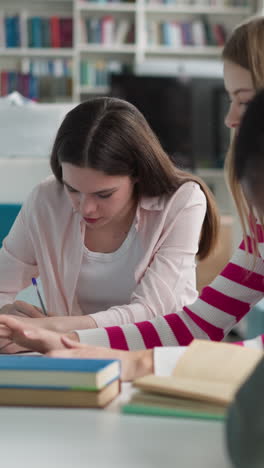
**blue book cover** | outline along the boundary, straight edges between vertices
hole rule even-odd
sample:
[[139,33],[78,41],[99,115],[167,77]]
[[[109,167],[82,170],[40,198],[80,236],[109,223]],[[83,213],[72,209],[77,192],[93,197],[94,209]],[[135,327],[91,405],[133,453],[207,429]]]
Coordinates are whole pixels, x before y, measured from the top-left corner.
[[32,43],[33,47],[38,48],[39,48],[43,47],[42,32],[42,18],[37,16],[31,18],[32,36]]
[[6,356],[0,356],[0,387],[41,388],[64,388],[98,390],[104,387],[113,381],[120,378],[120,364],[118,360],[96,359],[58,358],[53,358],[45,356],[29,356],[25,355],[21,356]]
[[16,71],[9,71],[7,72],[8,76],[8,93],[10,93],[17,90],[17,80],[18,76]]
[[13,17],[11,16],[7,16],[4,18],[5,32],[5,41],[6,47],[14,47],[16,46],[15,39],[15,34]]
[[170,32],[171,27],[170,23],[166,22],[162,22],[161,24],[162,38],[162,44],[167,45],[165,46],[170,46],[172,45],[171,40],[171,30]]
[[89,359],[67,358],[53,358],[45,356],[29,356],[25,355],[21,356],[11,355],[0,355],[0,370],[20,370],[56,371],[86,372],[95,373],[103,369],[117,360],[99,359]]
[[20,47],[21,45],[20,23],[20,19],[18,15],[15,15],[13,18],[13,25],[14,43],[15,47]]
[[33,100],[38,100],[39,98],[39,78],[31,74],[29,76],[29,90],[28,97]]

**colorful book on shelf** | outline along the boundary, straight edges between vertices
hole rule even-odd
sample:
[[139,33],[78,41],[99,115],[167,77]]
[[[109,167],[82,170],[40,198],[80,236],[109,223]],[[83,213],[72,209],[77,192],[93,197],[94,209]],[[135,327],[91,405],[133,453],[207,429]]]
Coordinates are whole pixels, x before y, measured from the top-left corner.
[[15,30],[16,26],[15,21],[15,17],[13,16],[5,16],[4,20],[5,34],[5,39],[6,47],[16,47],[18,46],[16,43],[16,32]]
[[0,387],[18,387],[55,388],[69,388],[91,390],[99,390],[113,381],[119,379],[120,375],[120,366],[118,360],[84,359],[56,358],[52,358],[44,356],[10,356],[2,355],[0,358]]
[[61,47],[65,47],[70,48],[73,46],[73,22],[72,18],[68,17],[64,17],[66,18],[60,18],[59,23],[60,21],[60,31]]
[[204,30],[205,31],[206,45],[211,46],[216,46],[218,45],[212,27],[212,25],[204,15],[201,20],[203,24]]
[[60,48],[61,46],[60,27],[60,18],[57,16],[55,15],[50,17],[50,21],[51,39],[51,46],[54,48]]
[[183,355],[179,359],[172,375],[167,377],[149,375],[136,380],[133,385],[139,390],[132,397],[129,403],[123,406],[122,411],[126,413],[137,414],[215,419],[224,419],[228,405],[231,403],[238,388],[251,372],[263,356],[263,350],[247,348],[227,343],[222,343],[199,340],[194,340]]
[[42,18],[38,16],[36,16],[30,18],[31,24],[32,43],[32,47],[36,48],[40,48],[43,47],[42,30]]
[[227,34],[222,24],[218,24],[218,23],[212,25],[212,31],[214,35],[216,42],[218,46],[223,46],[225,43]]
[[121,44],[125,43],[126,38],[128,34],[130,26],[130,22],[126,19],[120,19],[117,24],[116,26],[115,39],[115,44]]
[[41,30],[42,40],[42,47],[47,48],[51,47],[51,26],[50,19],[48,18],[42,18],[41,26],[42,32]]
[[100,25],[101,29],[101,35],[100,40],[101,38],[101,43],[105,45],[112,45],[114,42],[114,37],[116,25],[115,24],[115,20],[113,16],[111,15],[107,15],[103,17],[102,16]]
[[0,86],[1,96],[4,96],[8,94],[8,72],[4,70],[0,72]]

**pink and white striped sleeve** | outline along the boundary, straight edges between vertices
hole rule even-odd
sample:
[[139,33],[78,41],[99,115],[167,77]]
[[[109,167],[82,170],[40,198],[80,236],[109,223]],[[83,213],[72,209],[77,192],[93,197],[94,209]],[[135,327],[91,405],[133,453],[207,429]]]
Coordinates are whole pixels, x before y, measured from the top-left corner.
[[[163,316],[159,316],[152,320],[120,326],[115,326],[99,329],[83,330],[77,331],[81,342],[89,344],[94,344],[118,349],[131,350],[149,348],[160,346],[184,346],[189,344],[193,338],[207,339],[221,341],[234,325],[244,317],[253,305],[257,303],[264,295],[264,262],[259,254],[254,262],[254,256],[249,238],[249,252],[247,252],[243,241],[225,268],[210,285],[204,288],[199,298],[190,306],[184,307],[182,311]],[[262,230],[259,230],[259,248],[264,247],[264,238]]]

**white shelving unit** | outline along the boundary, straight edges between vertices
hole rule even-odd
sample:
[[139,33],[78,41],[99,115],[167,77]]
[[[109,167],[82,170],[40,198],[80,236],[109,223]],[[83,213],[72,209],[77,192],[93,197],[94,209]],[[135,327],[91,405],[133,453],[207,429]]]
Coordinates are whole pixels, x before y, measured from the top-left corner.
[[56,57],[73,57],[74,52],[72,48],[32,48],[23,47],[19,48],[0,48],[0,57],[45,57],[49,58]]
[[[204,1],[191,5],[187,0],[183,0],[175,6],[171,4],[157,4],[157,0],[153,0],[153,4],[144,0],[137,0],[125,3],[118,2],[74,0],[1,0],[1,15],[10,14],[20,14],[25,18],[36,15],[49,16],[56,15],[73,17],[73,30],[74,36],[72,48],[28,48],[23,42],[21,48],[5,48],[0,46],[0,70],[6,67],[18,67],[23,58],[36,59],[47,59],[63,58],[72,60],[72,101],[78,101],[88,94],[104,94],[109,91],[105,84],[98,86],[81,84],[81,63],[87,61],[96,63],[111,62],[125,64],[135,67],[145,64],[150,60],[160,59],[175,60],[182,57],[188,60],[192,58],[205,59],[217,59],[222,51],[220,46],[188,46],[174,47],[156,44],[148,45],[146,34],[147,23],[149,19],[156,21],[188,21],[205,16],[209,22],[213,21],[225,24],[228,30],[232,29],[236,24],[257,11],[257,8],[263,8],[264,1],[249,0],[250,6],[243,7],[239,6],[223,6],[225,2],[219,0],[216,5],[206,6]],[[81,32],[81,18],[99,18],[103,16],[111,16],[119,20],[127,20],[133,22],[135,26],[135,44],[117,44],[113,42],[108,45],[102,44],[87,44],[83,39]]]

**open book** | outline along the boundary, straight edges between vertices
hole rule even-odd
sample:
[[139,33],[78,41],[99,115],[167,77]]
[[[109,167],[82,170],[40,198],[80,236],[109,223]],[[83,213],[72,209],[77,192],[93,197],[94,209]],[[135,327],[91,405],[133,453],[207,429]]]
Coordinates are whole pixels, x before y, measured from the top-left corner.
[[231,402],[238,388],[252,371],[263,356],[262,350],[243,347],[227,343],[198,340],[194,340],[179,360],[172,375],[168,377],[149,375],[136,380],[133,385],[141,390],[134,394],[128,405],[124,406],[123,411],[129,413],[155,414],[160,415],[194,417],[205,417],[217,419],[223,418],[227,407]]

